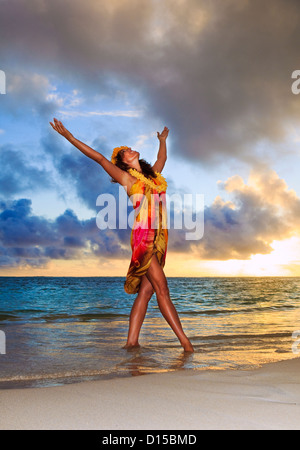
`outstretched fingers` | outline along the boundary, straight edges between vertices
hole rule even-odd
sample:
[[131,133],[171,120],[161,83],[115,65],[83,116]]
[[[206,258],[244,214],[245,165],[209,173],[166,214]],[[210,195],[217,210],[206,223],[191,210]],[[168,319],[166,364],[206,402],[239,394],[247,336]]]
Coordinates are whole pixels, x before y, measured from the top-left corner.
[[66,130],[64,126],[61,121],[58,121],[55,117],[54,120],[54,124],[51,122],[49,122],[53,129],[59,133],[62,134],[66,132]]
[[165,126],[162,132],[162,133],[157,132],[157,136],[160,140],[160,138],[166,139],[168,137],[169,129]]

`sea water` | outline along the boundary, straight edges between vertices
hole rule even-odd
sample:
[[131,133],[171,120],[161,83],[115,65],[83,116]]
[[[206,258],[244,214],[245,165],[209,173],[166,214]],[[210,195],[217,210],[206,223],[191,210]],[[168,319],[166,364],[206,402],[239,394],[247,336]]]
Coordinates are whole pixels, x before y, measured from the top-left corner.
[[55,385],[90,380],[141,375],[179,370],[228,369],[251,369],[266,363],[296,357],[298,348],[293,340],[293,333],[300,329],[300,278],[272,277],[228,278],[168,278],[170,296],[178,312],[185,332],[194,346],[195,354],[184,354],[177,338],[161,314],[154,294],[150,302],[140,337],[140,347],[129,351],[122,348],[126,343],[130,310],[136,296],[126,294],[123,288],[124,277],[0,277],[1,296],[0,301],[0,330],[5,339],[5,347],[0,354],[0,388],[33,387]]

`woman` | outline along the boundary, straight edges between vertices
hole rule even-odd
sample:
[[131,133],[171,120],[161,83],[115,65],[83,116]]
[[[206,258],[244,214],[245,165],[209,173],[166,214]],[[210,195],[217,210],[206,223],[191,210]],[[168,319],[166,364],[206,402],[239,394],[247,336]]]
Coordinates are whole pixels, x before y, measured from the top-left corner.
[[156,227],[151,226],[145,227],[133,226],[131,236],[132,257],[124,286],[125,291],[130,294],[138,293],[131,310],[127,343],[124,348],[140,347],[138,341],[140,330],[146,314],[148,303],[155,291],[157,300],[160,310],[177,337],[186,352],[194,352],[193,347],[183,330],[176,310],[170,298],[167,280],[163,270],[166,255],[168,236],[167,227],[163,227],[166,221],[165,210],[165,193],[167,185],[163,176],[160,174],[165,164],[167,158],[166,151],[166,141],[169,131],[166,126],[162,133],[156,133],[160,143],[157,159],[152,168],[145,160],[139,158],[139,153],[126,146],[115,148],[110,161],[102,155],[74,137],[64,126],[61,122],[54,118],[54,123],[50,122],[52,128],[64,137],[84,154],[99,163],[112,178],[112,181],[117,182],[124,187],[129,196],[136,196],[142,200],[142,206],[137,201],[133,208],[138,208],[139,212],[135,217],[134,225],[147,222],[153,224],[152,219],[153,211],[149,210],[147,200],[154,197],[158,202],[159,219]]

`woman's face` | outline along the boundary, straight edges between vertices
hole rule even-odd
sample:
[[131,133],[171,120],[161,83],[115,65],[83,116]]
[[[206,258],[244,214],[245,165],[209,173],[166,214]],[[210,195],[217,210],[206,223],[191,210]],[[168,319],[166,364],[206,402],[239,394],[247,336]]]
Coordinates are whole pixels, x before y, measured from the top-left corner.
[[123,149],[120,151],[121,155],[122,161],[130,166],[131,166],[132,163],[136,158],[139,159],[139,152],[133,150],[129,147],[130,148]]

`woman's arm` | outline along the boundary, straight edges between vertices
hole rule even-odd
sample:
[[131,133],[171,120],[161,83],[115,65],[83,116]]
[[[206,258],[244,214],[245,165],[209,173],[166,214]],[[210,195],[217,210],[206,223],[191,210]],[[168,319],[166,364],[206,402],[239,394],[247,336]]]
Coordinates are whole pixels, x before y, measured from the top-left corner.
[[73,145],[77,148],[84,154],[98,163],[99,163],[110,176],[122,185],[128,185],[128,181],[131,176],[116,166],[99,152],[96,151],[90,147],[73,136],[64,126],[61,122],[54,118],[54,124],[50,122],[51,127],[64,137]]
[[167,159],[167,155],[166,140],[168,136],[169,130],[166,126],[164,129],[161,133],[157,132],[157,136],[159,140],[160,143],[156,162],[155,163],[152,168],[156,172],[160,172],[162,171]]

